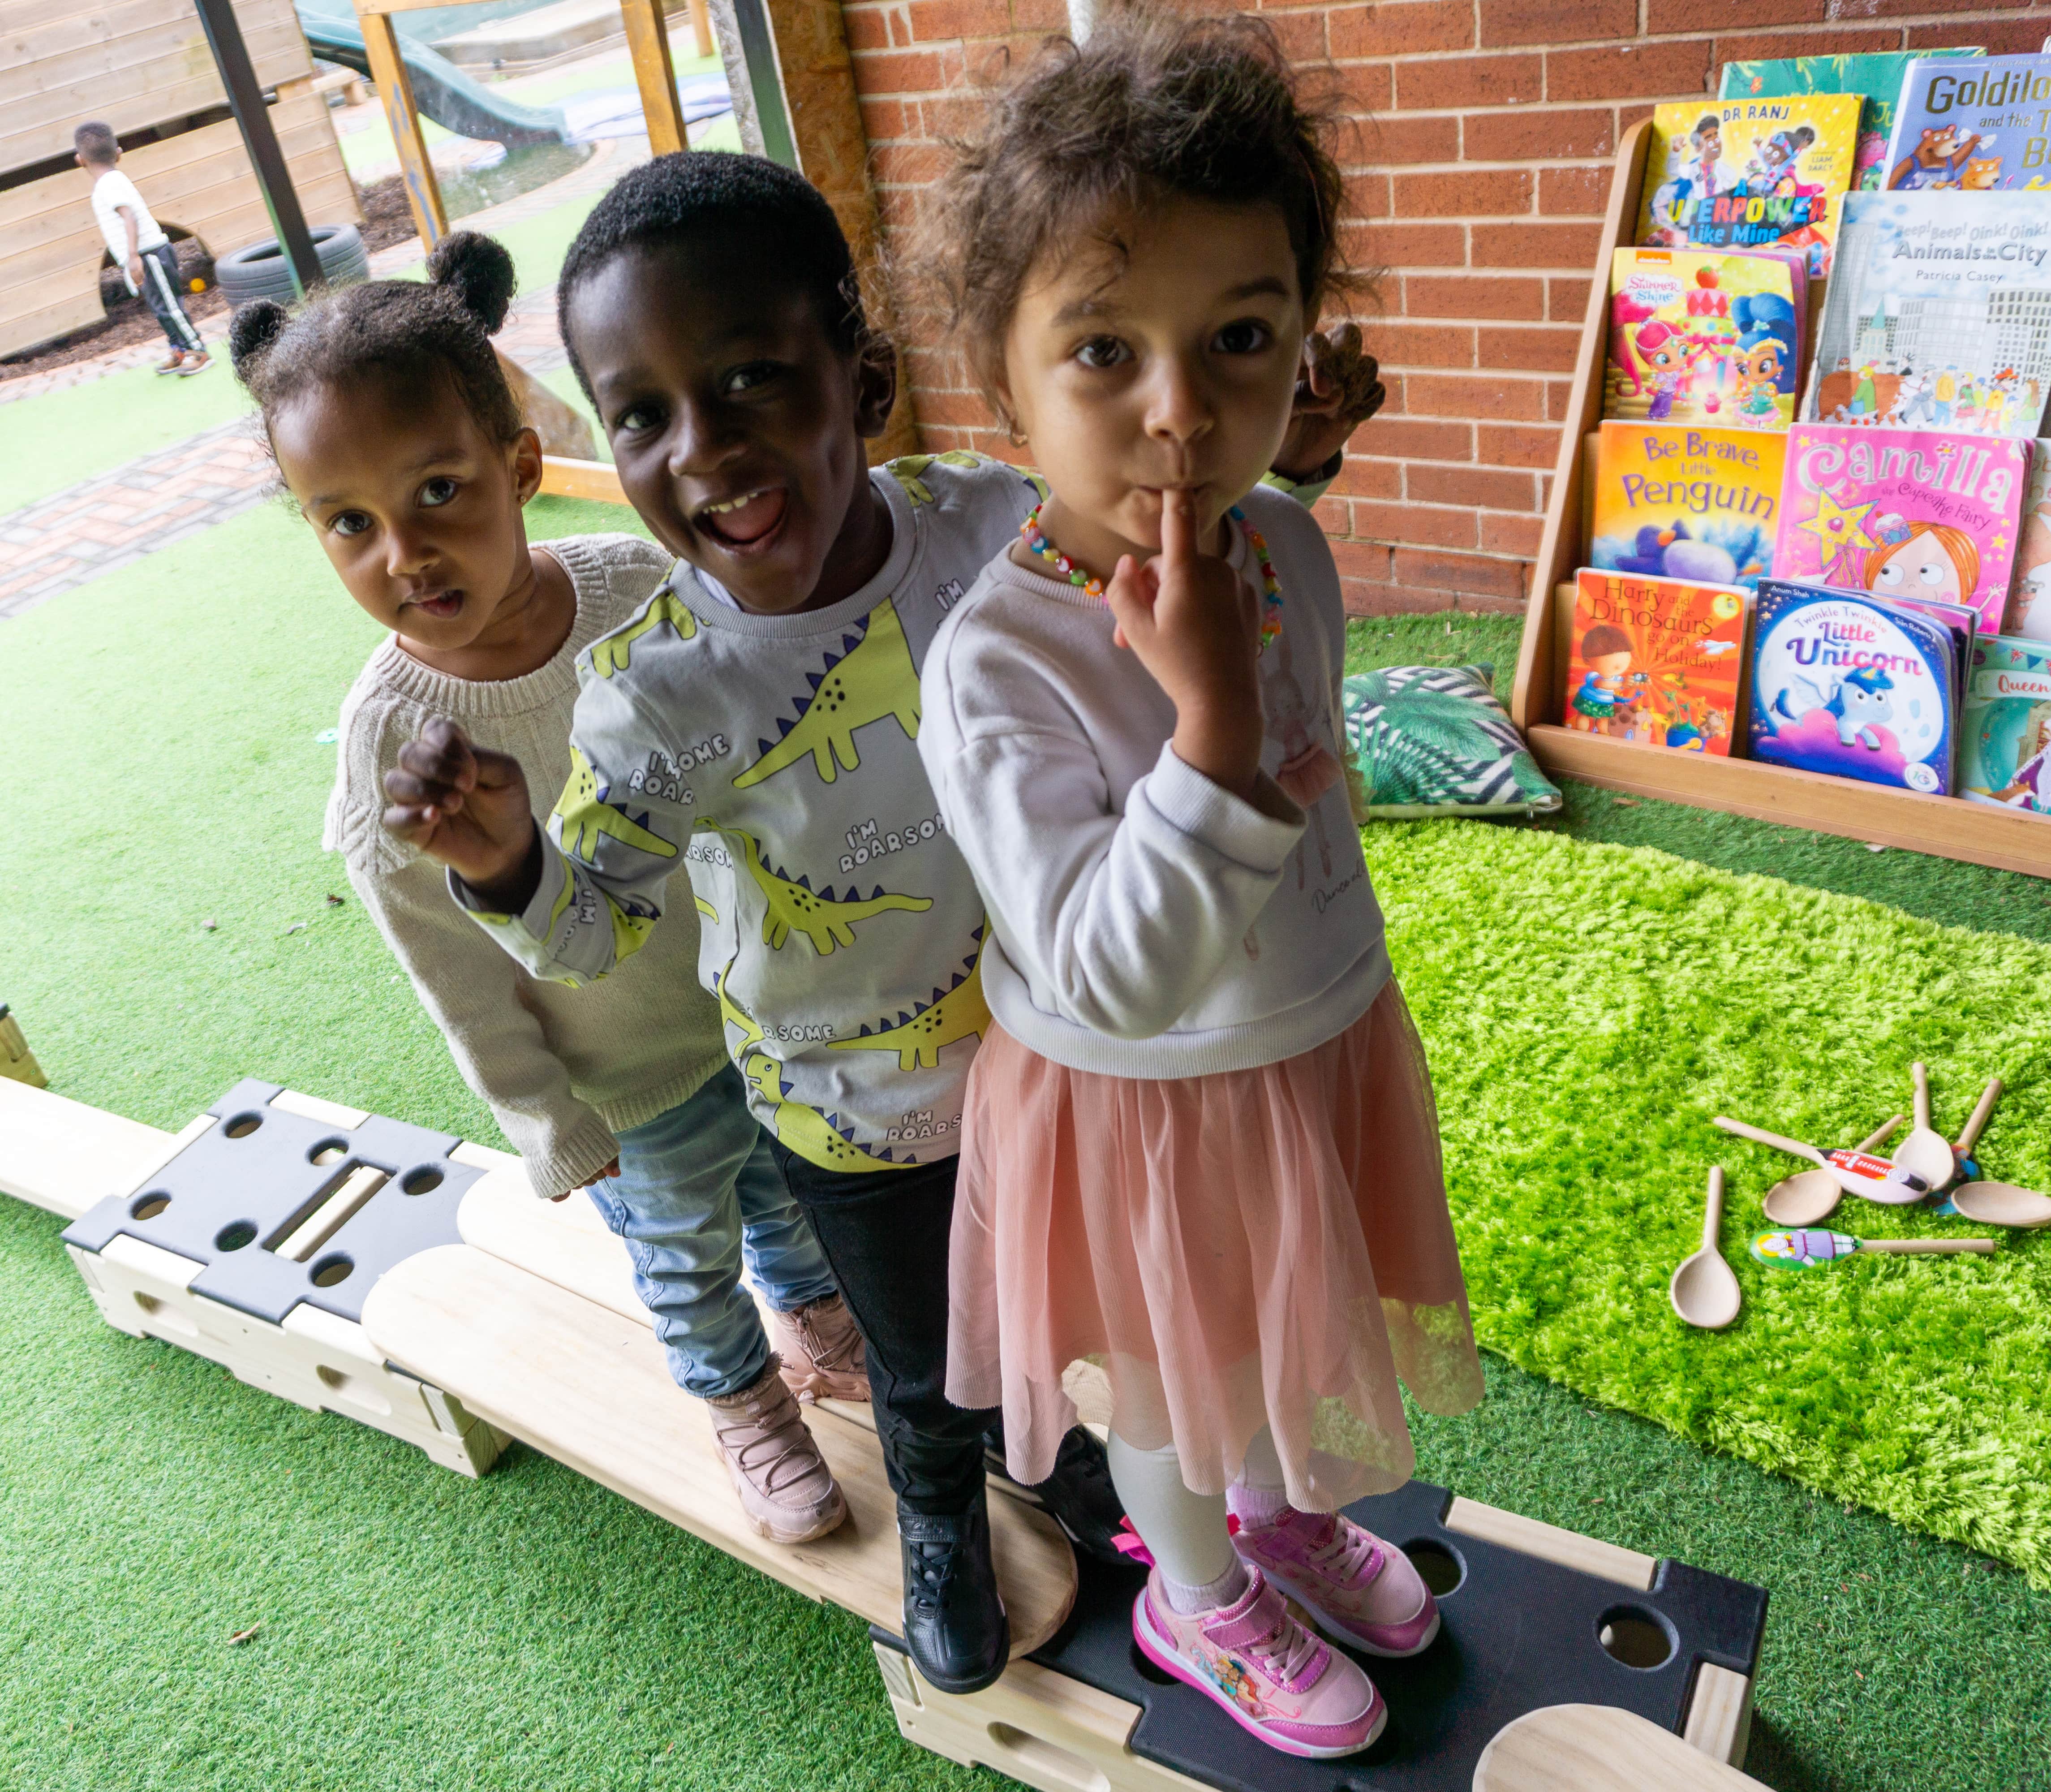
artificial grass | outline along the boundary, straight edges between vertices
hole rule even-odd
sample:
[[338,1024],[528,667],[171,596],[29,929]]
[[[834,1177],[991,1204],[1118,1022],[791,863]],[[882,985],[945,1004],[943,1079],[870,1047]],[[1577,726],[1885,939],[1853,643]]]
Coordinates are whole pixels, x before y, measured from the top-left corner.
[[[56,1246],[57,1222],[0,1203],[0,1764],[24,1787],[967,1786],[991,1782],[895,1742],[857,1622],[815,1607],[526,1451],[475,1485],[342,1418],[305,1415],[192,1358],[102,1328]],[[250,1074],[497,1142],[360,910],[316,843],[333,751],[316,741],[377,632],[338,590],[305,526],[269,506],[6,624],[0,713],[34,715],[0,791],[0,985],[64,1094],[172,1127]],[[1693,1375],[1719,1346],[1768,1359],[1765,1383],[1827,1403],[1830,1387],[1787,1380],[1775,1326],[1855,1306],[1896,1407],[1924,1399],[1925,1309],[1901,1313],[1891,1282],[1912,1268],[1954,1289],[1965,1270],[2013,1274],[2041,1240],[1992,1265],[1853,1265],[1756,1301],[1733,1334],[1669,1343],[1664,1276],[1694,1242],[1700,1128],[1658,1107],[1717,1093],[1716,1048],[1805,1085],[1765,1120],[1799,1118],[1802,1101],[1899,1104],[1830,1028],[1897,999],[1927,1007],[1946,978],[1971,998],[1988,964],[2041,958],[2010,937],[1945,933],[1877,909],[1528,830],[1440,823],[1370,837],[1404,980],[1431,1039],[1469,1270],[1485,1336],[1608,1399],[1642,1352]],[[2017,1788],[2042,1778],[2051,1673],[2041,1646],[2051,1602],[2016,1573],[1492,1362],[1490,1401],[1468,1418],[1418,1421],[1420,1473],[1477,1498],[1768,1586],[1774,1592],[1751,1771],[1780,1789]],[[1747,1000],[1767,988],[1760,935],[1738,951],[1716,917],[1764,918],[1797,953],[1846,921],[1857,944],[1924,953],[1925,967],[1881,962],[1864,986],[1804,994],[1807,1020],[1739,1013],[1657,957],[1669,940],[1744,964]],[[2043,1156],[2026,1064],[1987,1145],[2004,1169]],[[542,499],[529,513],[534,534],[632,525],[618,509]],[[1733,1242],[1766,1155],[1733,1144]],[[1947,1113],[1977,1088],[1979,1068],[1935,1053]],[[2041,1343],[2041,1305],[1995,1352],[2004,1374]],[[1601,1249],[1577,1258],[1565,1249],[1558,1213],[1591,1227]],[[1907,1016],[1889,1013],[1877,1047],[1891,1066]],[[1677,1415],[1709,1436],[1717,1410]],[[1953,1030],[1995,1026],[1973,1004]],[[1922,859],[1933,886],[1956,868]]]

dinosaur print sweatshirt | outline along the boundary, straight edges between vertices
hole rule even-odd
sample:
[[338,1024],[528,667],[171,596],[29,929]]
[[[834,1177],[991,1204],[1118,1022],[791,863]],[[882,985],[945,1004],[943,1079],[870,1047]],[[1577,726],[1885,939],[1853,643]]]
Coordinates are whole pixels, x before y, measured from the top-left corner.
[[959,453],[898,460],[869,475],[892,512],[893,546],[875,579],[830,609],[770,617],[722,603],[683,562],[634,617],[580,655],[569,781],[549,822],[541,882],[523,914],[494,915],[451,874],[455,898],[535,976],[575,984],[602,977],[637,951],[683,897],[674,874],[686,871],[698,924],[700,979],[718,998],[726,1043],[758,1117],[795,1156],[842,1173],[877,1171],[943,1158],[958,1152],[966,1074],[989,1016],[980,976],[986,918],[968,867],[948,838],[918,752],[920,667],[940,624],[1038,499],[1037,483],[1014,467]]

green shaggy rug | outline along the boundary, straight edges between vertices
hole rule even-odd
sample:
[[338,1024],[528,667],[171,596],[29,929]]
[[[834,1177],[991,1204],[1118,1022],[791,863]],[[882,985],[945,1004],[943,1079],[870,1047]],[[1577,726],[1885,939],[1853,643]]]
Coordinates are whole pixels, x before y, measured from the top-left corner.
[[[1479,1339],[1517,1364],[1826,1493],[2013,1562],[2040,1588],[2051,1585],[2051,1237],[2010,1231],[1993,1258],[1856,1258],[1812,1272],[1768,1271],[1746,1258],[1764,1192],[1795,1161],[1713,1129],[1710,1117],[1725,1113],[1826,1147],[1856,1142],[1910,1103],[1910,1062],[1930,1064],[1939,1127],[1955,1133],[1990,1075],[2008,1085],[1979,1152],[1990,1176],[2051,1188],[2051,949],[2010,937],[1941,927],[1864,901],[1705,867],[1645,848],[1597,845],[1506,828],[1404,825],[1369,832],[1369,863],[1389,917],[1392,952],[1428,1048],[1441,1112],[1451,1192]],[[1668,1308],[1667,1278],[1698,1242],[1706,1172],[1721,1163],[1728,1177],[1722,1246],[1744,1290],[1744,1315],[1727,1332],[1691,1331]],[[1830,1223],[1863,1237],[1974,1235],[1984,1228],[1848,1199]]]

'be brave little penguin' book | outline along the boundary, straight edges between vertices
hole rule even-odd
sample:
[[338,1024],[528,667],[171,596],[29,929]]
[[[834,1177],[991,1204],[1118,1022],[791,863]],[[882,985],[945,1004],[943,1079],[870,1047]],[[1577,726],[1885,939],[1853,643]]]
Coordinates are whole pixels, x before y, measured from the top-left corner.
[[1589,565],[1600,571],[1752,589],[1773,567],[1787,436],[1776,432],[1604,421],[1600,428],[1592,491]]

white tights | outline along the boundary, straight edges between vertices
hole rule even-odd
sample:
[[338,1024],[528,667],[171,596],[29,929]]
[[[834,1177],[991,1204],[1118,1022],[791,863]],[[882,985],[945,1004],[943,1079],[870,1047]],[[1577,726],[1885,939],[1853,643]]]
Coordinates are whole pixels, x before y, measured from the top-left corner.
[[[1227,1497],[1195,1494],[1184,1484],[1174,1445],[1152,1450],[1140,1450],[1113,1432],[1107,1442],[1112,1479],[1127,1515],[1159,1567],[1178,1609],[1191,1610],[1229,1602],[1243,1578],[1229,1527]],[[1272,1497],[1283,1487],[1284,1477],[1270,1432],[1264,1426],[1248,1445],[1240,1486]],[[1208,1594],[1186,1602],[1182,1594]]]

